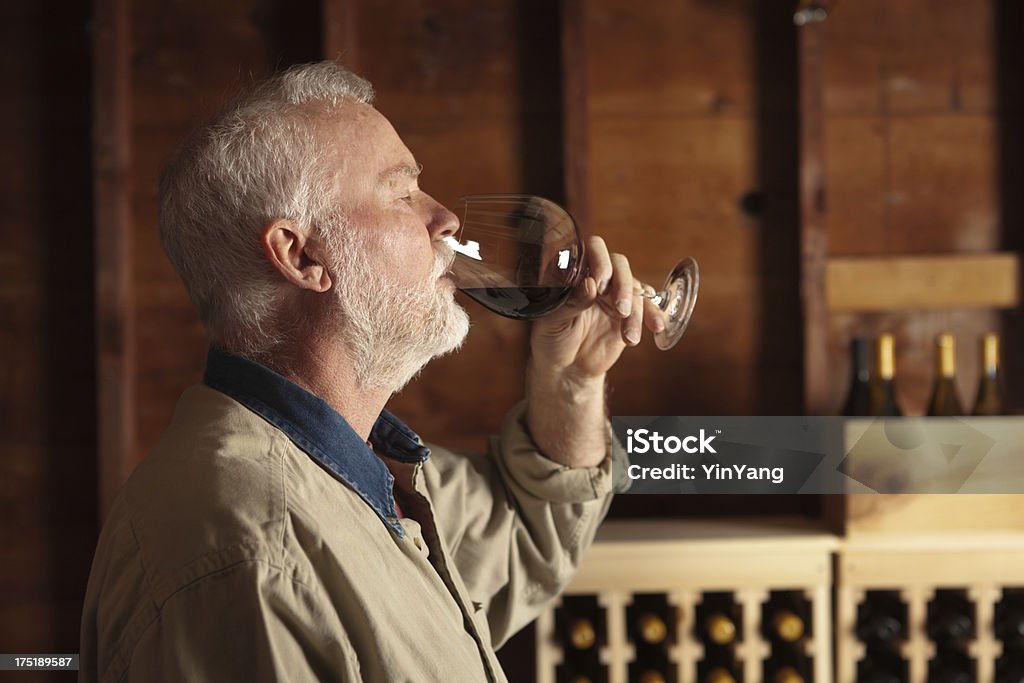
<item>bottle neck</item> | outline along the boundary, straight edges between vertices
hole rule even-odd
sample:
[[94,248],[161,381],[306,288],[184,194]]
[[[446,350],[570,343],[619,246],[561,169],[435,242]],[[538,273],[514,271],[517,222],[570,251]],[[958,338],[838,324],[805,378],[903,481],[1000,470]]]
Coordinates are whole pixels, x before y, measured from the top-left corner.
[[877,347],[876,362],[877,377],[884,382],[888,382],[892,380],[894,375],[894,345],[892,335],[884,335],[879,338]]
[[868,357],[868,347],[863,338],[854,338],[851,343],[852,373],[852,381],[864,383],[868,382],[870,378],[870,371]]
[[939,377],[945,379],[950,379],[955,377],[955,349],[953,339],[951,335],[941,335],[937,341],[937,369]]
[[998,336],[990,334],[984,337],[982,343],[983,371],[987,376],[994,377],[998,371],[998,357],[999,353]]

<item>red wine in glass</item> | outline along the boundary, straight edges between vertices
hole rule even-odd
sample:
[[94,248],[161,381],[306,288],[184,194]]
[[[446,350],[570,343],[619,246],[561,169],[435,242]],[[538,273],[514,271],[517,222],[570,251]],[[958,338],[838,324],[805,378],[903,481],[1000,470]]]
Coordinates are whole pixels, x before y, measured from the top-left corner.
[[[586,275],[584,245],[575,222],[566,210],[550,200],[530,195],[492,194],[465,196],[459,199],[454,209],[461,222],[458,232],[446,241],[456,254],[450,275],[459,289],[491,311],[510,318],[531,319],[546,315],[560,307]],[[645,286],[641,295],[655,302],[666,328],[655,335],[655,342],[663,351],[671,348],[683,334],[694,308],[699,286],[699,271],[695,260],[688,256],[676,265],[660,292]]]

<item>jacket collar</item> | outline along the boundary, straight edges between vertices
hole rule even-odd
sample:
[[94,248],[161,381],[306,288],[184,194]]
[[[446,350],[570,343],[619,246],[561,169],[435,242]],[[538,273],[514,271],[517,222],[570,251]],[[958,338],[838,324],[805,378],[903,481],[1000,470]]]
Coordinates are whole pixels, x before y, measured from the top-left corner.
[[421,463],[429,457],[429,450],[415,433],[388,411],[382,411],[370,432],[373,449],[354,432],[343,416],[321,399],[266,367],[242,357],[210,348],[203,383],[229,396],[259,415],[286,434],[290,440],[334,476],[355,491],[399,537],[405,534],[399,521],[393,494],[394,479],[384,462],[374,453],[374,449],[383,455],[407,463]]

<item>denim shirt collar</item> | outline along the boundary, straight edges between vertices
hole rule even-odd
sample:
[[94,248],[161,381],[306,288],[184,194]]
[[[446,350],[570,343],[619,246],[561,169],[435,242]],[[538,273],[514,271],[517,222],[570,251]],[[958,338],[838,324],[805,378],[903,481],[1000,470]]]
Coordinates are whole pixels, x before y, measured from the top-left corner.
[[[374,510],[386,525],[402,537],[405,531],[399,522],[393,494],[394,479],[386,465],[354,431],[342,416],[321,399],[262,365],[241,357],[211,348],[203,381],[206,385],[231,397],[282,430],[290,440],[334,476],[349,486]],[[420,463],[427,459],[429,451],[416,434],[389,412],[383,410],[372,428],[370,441],[376,451],[390,458],[409,463]]]

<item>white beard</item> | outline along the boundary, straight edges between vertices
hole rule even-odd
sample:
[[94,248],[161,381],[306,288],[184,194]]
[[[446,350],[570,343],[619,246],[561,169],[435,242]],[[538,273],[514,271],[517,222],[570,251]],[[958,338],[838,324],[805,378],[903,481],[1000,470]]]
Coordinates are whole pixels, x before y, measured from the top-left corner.
[[454,289],[440,279],[454,256],[449,247],[440,243],[435,249],[434,269],[424,280],[411,286],[398,285],[376,271],[358,237],[349,229],[342,229],[340,250],[331,249],[337,281],[334,289],[340,317],[340,334],[352,353],[357,382],[364,389],[385,389],[393,393],[400,391],[432,359],[460,348],[469,330],[469,315],[454,301]]

